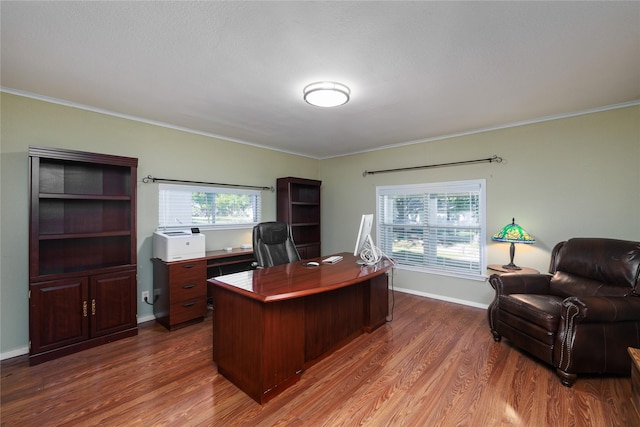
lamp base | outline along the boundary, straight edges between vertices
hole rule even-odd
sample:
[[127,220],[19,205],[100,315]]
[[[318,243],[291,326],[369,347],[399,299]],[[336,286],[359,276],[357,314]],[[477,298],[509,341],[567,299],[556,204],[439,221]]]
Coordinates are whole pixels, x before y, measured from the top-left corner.
[[514,261],[515,250],[515,246],[513,242],[511,242],[510,247],[510,263],[506,265],[503,265],[503,268],[509,270],[515,270],[513,271],[521,270],[521,268],[514,264],[513,259]]

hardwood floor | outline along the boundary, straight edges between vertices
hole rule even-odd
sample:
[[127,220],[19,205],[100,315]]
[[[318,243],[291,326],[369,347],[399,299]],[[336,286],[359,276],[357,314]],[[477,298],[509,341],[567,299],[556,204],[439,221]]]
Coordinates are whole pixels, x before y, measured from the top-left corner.
[[29,368],[26,355],[1,362],[1,422],[3,426],[92,426],[156,426],[169,425],[192,426],[230,425],[273,426],[388,426],[640,426],[640,420],[631,403],[631,383],[628,377],[579,377],[572,389],[562,386],[551,368],[525,355],[505,342],[495,343],[490,334],[484,310],[396,292],[394,320],[371,334],[364,334],[304,372],[299,382],[262,407],[217,373],[212,357],[212,315],[203,322],[171,333],[153,321],[140,326],[139,335]]

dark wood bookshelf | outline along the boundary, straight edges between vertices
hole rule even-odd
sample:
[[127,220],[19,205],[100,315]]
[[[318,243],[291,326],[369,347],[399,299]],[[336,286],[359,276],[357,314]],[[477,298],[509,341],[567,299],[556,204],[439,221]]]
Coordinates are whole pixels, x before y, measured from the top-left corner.
[[137,334],[136,223],[136,187],[137,159],[133,158],[46,147],[30,146],[29,151],[30,185],[29,283],[30,363],[35,364],[120,338]]
[[302,259],[309,259],[321,256],[321,197],[320,190],[322,181],[293,177],[277,178],[277,220],[286,222],[291,226],[293,238],[299,253]]

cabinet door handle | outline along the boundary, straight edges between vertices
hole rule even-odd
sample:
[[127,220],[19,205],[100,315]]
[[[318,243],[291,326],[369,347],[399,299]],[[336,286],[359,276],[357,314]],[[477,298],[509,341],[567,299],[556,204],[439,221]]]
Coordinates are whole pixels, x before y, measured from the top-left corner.
[[194,264],[187,264],[182,266],[184,268],[192,268],[196,265]]
[[95,316],[96,312],[96,303],[95,299],[92,299],[92,315]]
[[196,302],[191,302],[183,304],[184,307],[190,307],[196,304],[194,303]]
[[189,289],[193,288],[197,286],[197,284],[193,283],[192,284],[188,284],[183,286],[184,289]]
[[87,301],[83,301],[83,317],[87,317],[88,313],[87,310],[88,308]]

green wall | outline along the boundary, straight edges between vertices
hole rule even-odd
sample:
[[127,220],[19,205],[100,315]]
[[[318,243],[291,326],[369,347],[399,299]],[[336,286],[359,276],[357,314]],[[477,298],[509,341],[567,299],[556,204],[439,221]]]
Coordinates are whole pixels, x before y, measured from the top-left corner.
[[[138,273],[138,296],[143,290],[152,293],[151,237],[157,225],[157,211],[158,201],[157,184],[144,184],[141,179],[148,175],[168,178],[275,187],[277,177],[294,176],[318,179],[319,160],[217,139],[196,134],[9,94],[1,93],[1,172],[0,249],[1,258],[0,307],[0,354],[4,358],[26,353],[28,343],[28,178],[28,145],[57,147],[139,158],[137,191]],[[205,232],[207,251],[251,242],[251,230]],[[274,220],[276,216],[275,192],[264,191],[263,196],[263,220]],[[152,306],[138,301],[138,321],[153,319]]]
[[[323,254],[344,251],[352,251],[361,214],[375,211],[375,188],[379,185],[448,181],[481,178],[487,181],[487,239],[513,217],[538,240],[535,245],[517,247],[516,263],[546,271],[550,250],[557,241],[576,236],[593,236],[640,240],[640,106],[629,107],[335,158],[318,160],[98,113],[10,94],[1,93],[0,274],[0,356],[4,358],[26,353],[28,341],[28,145],[42,145],[134,157],[139,158],[138,181],[138,293],[152,290],[151,263],[151,236],[157,224],[157,184],[142,184],[142,177],[151,175],[168,178],[273,186],[279,176],[296,176],[322,180],[322,234]],[[394,286],[405,291],[485,307],[494,294],[487,283],[399,270],[394,277]],[[486,158],[494,154],[504,158],[502,164],[483,164],[376,175],[363,177],[363,171]],[[250,243],[251,230],[207,232],[207,250]],[[488,241],[488,263],[508,262],[508,246]],[[263,212],[265,221],[275,219],[275,193],[263,192]],[[138,320],[153,319],[151,306],[138,302]]]
[[[515,217],[516,221],[537,239],[535,245],[517,245],[515,260],[516,264],[535,268],[543,272],[548,271],[550,252],[557,242],[573,237],[607,237],[640,241],[640,106],[623,108],[517,126],[320,161],[320,176],[323,181],[323,249],[329,252],[353,248],[361,213],[375,212],[375,186],[475,179],[486,179],[487,221],[487,264],[504,264],[509,261],[508,244],[490,242],[490,237]],[[488,283],[399,270],[395,274],[394,286],[409,292],[484,307],[490,303],[494,294]],[[503,158],[503,163],[488,163],[363,176],[364,171],[380,170],[488,158],[495,154]]]

